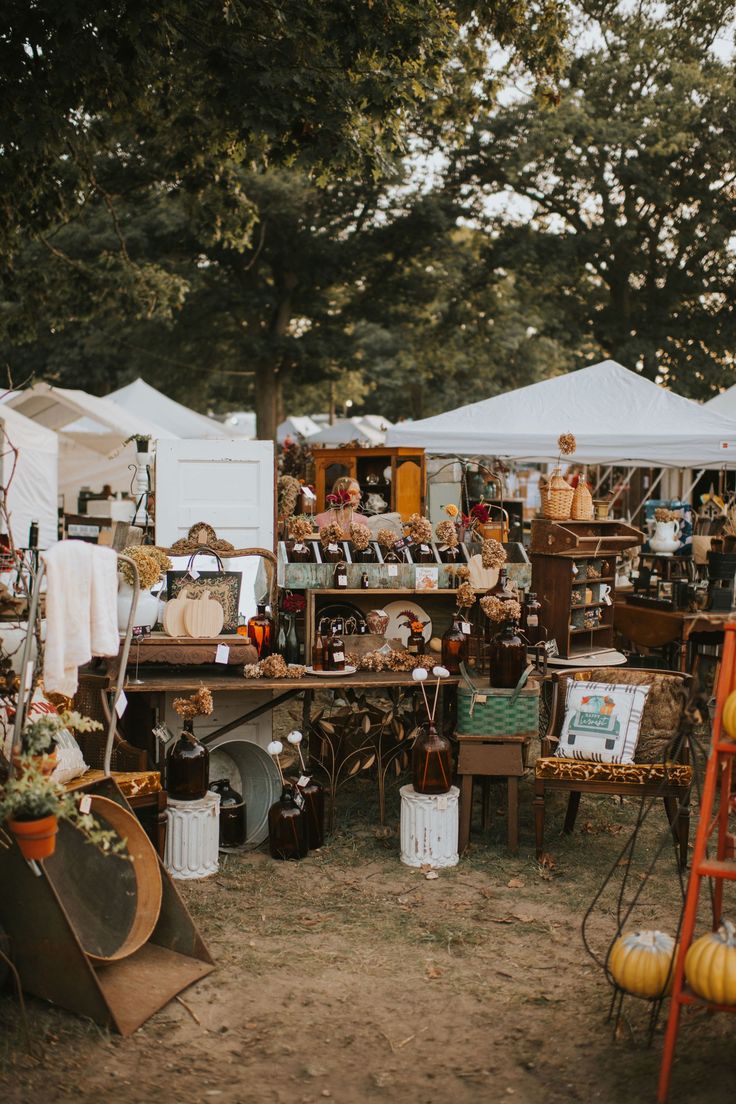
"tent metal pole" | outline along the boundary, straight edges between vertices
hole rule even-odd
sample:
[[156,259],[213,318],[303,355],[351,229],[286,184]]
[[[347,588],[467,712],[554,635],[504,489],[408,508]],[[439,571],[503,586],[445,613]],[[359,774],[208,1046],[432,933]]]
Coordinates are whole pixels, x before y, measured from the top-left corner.
[[688,499],[690,494],[697,483],[703,475],[706,469],[705,468],[701,468],[695,477],[687,488],[683,493],[682,500],[685,501]]
[[615,503],[620,496],[624,488],[624,486],[629,480],[636,467],[629,467],[626,472],[620,483],[619,488],[614,495],[609,504],[609,507]]
[[595,495],[603,483],[613,470],[613,465],[610,465],[599,477],[598,481],[593,491],[593,495]]

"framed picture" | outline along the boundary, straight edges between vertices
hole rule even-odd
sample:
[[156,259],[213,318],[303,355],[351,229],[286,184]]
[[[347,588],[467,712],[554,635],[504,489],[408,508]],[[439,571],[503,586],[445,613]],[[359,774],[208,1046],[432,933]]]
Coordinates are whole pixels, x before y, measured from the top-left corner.
[[437,566],[417,566],[415,576],[415,590],[437,590],[439,587],[439,570]]

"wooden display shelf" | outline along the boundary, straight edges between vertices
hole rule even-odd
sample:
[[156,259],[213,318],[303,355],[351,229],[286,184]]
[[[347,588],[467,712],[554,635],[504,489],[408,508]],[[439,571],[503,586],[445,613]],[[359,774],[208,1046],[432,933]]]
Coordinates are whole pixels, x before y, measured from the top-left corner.
[[[354,675],[322,677],[306,675],[297,679],[245,678],[241,671],[230,675],[206,676],[206,686],[213,692],[252,692],[265,694],[336,689],[343,687],[368,690],[375,688],[404,687],[418,686],[410,673],[357,671]],[[128,681],[125,686],[126,696],[135,693],[180,693],[199,689],[204,680],[201,674],[178,671],[140,671],[138,682]],[[443,681],[443,685],[458,685],[459,676],[451,676]]]
[[[615,575],[613,571],[614,557],[612,553],[582,554],[578,552],[574,555],[532,553],[532,588],[541,604],[540,623],[547,630],[549,638],[556,640],[560,657],[566,659],[606,648],[614,648],[614,625]],[[580,588],[589,588],[595,593],[594,587],[603,585],[610,587],[609,603],[601,600],[577,605],[572,602],[573,591],[579,592]],[[603,610],[601,623],[591,627],[571,627],[571,619],[576,612],[597,607]],[[596,560],[611,565],[599,576],[588,578],[588,564]],[[579,579],[573,572],[573,563],[585,568],[585,578]],[[587,640],[591,642],[587,648],[583,642]]]
[[564,521],[555,521],[544,519],[533,519],[531,527],[531,552],[552,555],[582,556],[596,558],[618,552],[645,542],[643,532],[621,521],[616,520]]
[[[367,496],[374,491],[382,494],[390,512],[398,512],[405,521],[413,512],[424,514],[426,479],[425,449],[418,447],[359,447],[350,446],[342,448],[313,448],[312,453],[315,471],[316,508],[319,514],[326,509],[326,497],[338,477],[348,476],[360,484],[363,503],[367,500]],[[383,475],[386,468],[391,469],[391,478],[387,482]]]

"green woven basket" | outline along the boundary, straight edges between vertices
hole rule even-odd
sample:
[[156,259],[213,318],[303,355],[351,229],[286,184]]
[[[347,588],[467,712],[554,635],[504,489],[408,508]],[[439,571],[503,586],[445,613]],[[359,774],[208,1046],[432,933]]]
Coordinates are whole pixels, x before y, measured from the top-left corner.
[[499,736],[526,733],[536,734],[538,730],[539,706],[539,686],[524,686],[520,689],[501,689],[490,687],[477,687],[467,678],[458,686],[456,732],[458,736]]

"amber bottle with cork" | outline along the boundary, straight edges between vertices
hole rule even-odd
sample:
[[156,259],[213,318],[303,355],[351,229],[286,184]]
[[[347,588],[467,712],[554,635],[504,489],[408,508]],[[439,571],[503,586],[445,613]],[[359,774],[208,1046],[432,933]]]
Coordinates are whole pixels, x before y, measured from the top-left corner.
[[343,622],[341,618],[335,618],[331,623],[331,632],[325,643],[325,655],[324,670],[339,672],[345,670],[345,645],[343,637]]
[[256,648],[259,660],[267,657],[271,654],[272,648],[273,622],[266,609],[266,603],[259,603],[257,605],[257,613],[251,617],[248,623],[248,636]]
[[465,622],[462,613],[455,613],[451,627],[444,632],[441,641],[441,653],[442,665],[448,669],[450,673],[454,675],[460,673],[460,662],[466,662],[467,656],[467,636],[462,627]]
[[317,627],[312,652],[312,665],[313,670],[322,670],[327,669],[325,665],[325,647],[326,641],[323,632],[323,621],[319,621]]

